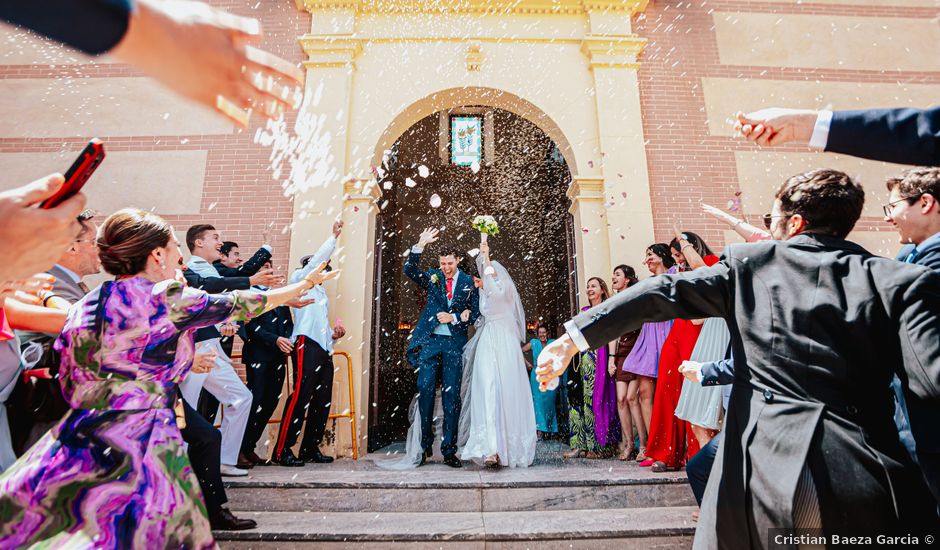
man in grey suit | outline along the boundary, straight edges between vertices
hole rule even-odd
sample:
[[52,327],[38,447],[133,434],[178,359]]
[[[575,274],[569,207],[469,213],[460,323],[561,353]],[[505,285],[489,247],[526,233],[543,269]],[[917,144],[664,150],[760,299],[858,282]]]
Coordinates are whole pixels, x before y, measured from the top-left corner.
[[574,354],[610,341],[648,321],[723,317],[731,328],[735,373],[725,430],[705,496],[695,542],[695,548],[767,548],[771,528],[821,528],[824,535],[867,535],[935,529],[937,520],[925,482],[898,438],[890,381],[897,373],[907,391],[932,404],[940,400],[940,276],[929,269],[874,256],[856,244],[844,240],[861,214],[865,192],[845,174],[832,170],[816,170],[789,178],[776,193],[772,212],[764,217],[777,241],[728,246],[720,263],[691,272],[648,279],[566,323],[566,333],[540,355],[538,376],[544,384],[559,375]]
[[[11,419],[15,417],[15,422],[11,422],[13,446],[18,456],[55,424],[68,408],[58,387],[59,383],[55,378],[58,368],[58,356],[51,348],[57,334],[30,332],[18,332],[21,350],[33,349],[26,355],[36,357],[39,362],[33,368],[47,368],[53,379],[39,379],[31,381],[33,401],[42,395],[44,400],[25,404],[29,407],[23,410],[10,411]],[[71,245],[47,273],[55,277],[52,293],[46,296],[43,306],[66,308],[84,297],[88,290],[82,281],[84,277],[99,273],[101,268],[96,240],[97,226],[93,220],[94,212],[87,209],[78,216],[81,230]],[[17,409],[22,409],[25,388],[16,388],[10,401],[18,404]]]

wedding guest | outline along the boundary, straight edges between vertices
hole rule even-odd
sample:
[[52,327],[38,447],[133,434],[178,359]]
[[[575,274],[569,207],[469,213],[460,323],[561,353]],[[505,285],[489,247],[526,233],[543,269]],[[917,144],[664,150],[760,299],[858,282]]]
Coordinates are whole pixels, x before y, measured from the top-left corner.
[[118,278],[93,290],[69,310],[67,322],[55,346],[61,355],[62,390],[72,410],[0,478],[0,538],[11,547],[47,546],[84,547],[91,541],[123,541],[128,547],[164,547],[211,548],[215,545],[193,470],[182,449],[182,441],[173,409],[179,379],[188,373],[194,353],[192,330],[232,318],[247,319],[297,296],[329,277],[317,272],[300,283],[264,293],[237,292],[225,295],[210,295],[175,281],[182,256],[171,226],[155,214],[128,208],[109,216],[101,228],[98,244],[103,269]]
[[212,263],[219,275],[225,277],[252,276],[264,269],[268,272],[273,273],[273,268],[265,265],[271,260],[273,253],[273,247],[268,243],[269,239],[267,231],[262,234],[263,245],[246,261],[241,258],[239,245],[233,241],[224,241],[219,250],[220,258]]
[[[680,397],[675,410],[675,418],[688,422],[699,448],[704,447],[719,429],[722,410],[722,389],[717,386],[703,386],[686,378],[682,382]],[[726,356],[730,340],[730,333],[724,318],[710,318],[705,320],[689,361],[699,363],[720,361]],[[690,459],[695,453],[689,455]]]
[[[627,396],[630,382],[636,379],[636,375],[623,369],[624,362],[636,343],[640,333],[640,329],[623,334],[615,344],[615,351],[611,356],[612,360],[608,363],[609,374],[615,378],[616,382],[617,408],[622,437],[624,445],[620,455],[620,460],[633,460],[637,455],[633,434],[633,421]],[[612,289],[615,294],[638,282],[635,271],[631,266],[619,265],[613,269],[612,280]],[[533,387],[537,389],[537,382],[533,374]]]
[[772,237],[769,232],[747,223],[744,219],[739,219],[732,215],[710,205],[702,203],[701,207],[704,212],[725,223],[747,242],[756,242],[762,240],[768,240]]
[[[9,399],[14,406],[11,412],[11,423],[14,449],[19,456],[59,420],[69,408],[62,395],[57,378],[60,357],[51,347],[59,333],[58,329],[55,333],[23,331],[18,333],[20,349],[24,354],[34,355],[36,359],[29,368],[36,369],[46,369],[47,378],[34,379],[17,387]],[[82,228],[72,244],[46,273],[54,278],[53,288],[43,295],[43,304],[47,306],[54,301],[61,301],[55,306],[66,309],[83,298],[89,290],[83,281],[85,277],[99,273],[101,268],[96,240],[98,227],[93,220],[94,211],[85,210],[77,218]]]
[[[698,443],[686,421],[678,419],[674,414],[680,397],[683,377],[678,370],[679,364],[690,358],[705,320],[675,319],[661,351],[647,450],[647,460],[641,462],[640,466],[651,466],[654,472],[679,470],[686,460],[698,451]],[[690,231],[680,232],[676,229],[676,237],[670,242],[670,251],[681,271],[689,271],[714,264],[720,261],[700,236]]]
[[[887,179],[888,195],[887,203],[883,207],[886,221],[892,224],[898,232],[900,242],[906,245],[898,253],[897,259],[906,263],[922,265],[940,273],[940,167],[922,167],[907,170],[897,177]],[[940,416],[940,409],[915,395],[903,395],[901,381],[896,378],[893,383],[898,399],[899,409],[896,419],[902,430],[902,441],[916,459],[936,500],[940,503],[940,435],[934,426],[934,420]]]
[[[180,382],[180,389],[185,401],[198,410],[199,395],[204,388],[222,404],[224,412],[221,428],[222,435],[221,470],[224,476],[244,476],[254,463],[241,453],[243,437],[251,409],[252,395],[235,371],[232,361],[221,346],[221,338],[235,335],[235,324],[225,323],[218,326],[204,327],[195,334],[197,351],[216,355],[216,367],[205,374],[192,373]],[[239,284],[232,284],[235,289],[250,289],[249,277],[221,278],[211,263],[217,259],[222,242],[219,233],[211,224],[197,224],[187,230],[186,243],[191,253],[184,276],[192,287],[206,290],[221,291],[229,288],[217,288],[193,277],[197,276],[221,282],[234,279]]]
[[[303,309],[294,309],[294,325],[292,337],[292,363],[294,384],[284,410],[275,448],[272,455],[272,462],[284,466],[296,467],[303,466],[305,462],[322,463],[332,463],[334,458],[323,455],[319,448],[328,420],[333,388],[334,365],[332,360],[333,342],[345,336],[345,327],[338,321],[331,326],[329,315],[329,298],[323,286],[316,286],[306,293],[305,297],[314,301]],[[291,282],[302,280],[320,263],[329,261],[336,248],[343,226],[343,221],[334,221],[330,237],[314,253],[301,258],[301,267],[293,272],[290,277]],[[292,449],[299,439],[306,418],[306,425],[301,442],[299,457],[294,456]]]
[[[631,412],[631,417],[639,442],[639,449],[635,459],[639,462],[647,461],[648,436],[653,409],[653,403],[660,353],[663,345],[672,325],[672,320],[655,323],[644,323],[632,349],[623,363],[621,369],[635,377],[629,381],[626,395]],[[669,246],[664,243],[654,243],[647,248],[644,263],[652,276],[676,272],[675,262],[669,250]]]
[[[254,452],[259,440],[267,429],[268,422],[276,409],[283,391],[286,372],[287,360],[293,350],[291,338],[294,325],[289,307],[281,306],[265,313],[246,324],[242,332],[244,336],[243,361],[246,367],[247,386],[252,393],[252,401],[251,412],[242,445],[242,454],[252,461],[259,464],[265,461]],[[254,286],[253,289],[268,290],[266,286]],[[265,264],[266,268],[272,267],[270,261]]]
[[[18,419],[15,414],[26,408],[13,401],[12,391],[23,386],[18,382],[23,364],[20,352],[18,339],[13,329],[59,331],[65,322],[65,312],[61,310],[48,310],[35,304],[42,304],[41,296],[52,288],[52,277],[47,275],[37,275],[24,281],[0,285],[0,312],[7,312],[0,321],[0,474],[15,463],[18,452],[14,452],[14,441],[11,427],[15,428],[22,419],[22,413]],[[27,299],[29,303],[20,302]],[[46,315],[47,311],[53,315]]]
[[543,350],[538,369],[539,383],[548,384],[563,371],[568,359],[650,319],[723,317],[731,328],[735,375],[721,445],[705,494],[694,547],[715,548],[722,541],[739,541],[743,548],[764,548],[769,529],[820,529],[821,536],[849,533],[860,537],[895,532],[916,535],[935,531],[937,519],[933,500],[918,470],[899,440],[889,382],[899,373],[907,391],[935,405],[940,395],[940,326],[934,313],[940,309],[940,275],[927,268],[880,258],[845,240],[863,211],[864,191],[844,173],[824,168],[789,177],[776,192],[771,217],[774,241],[727,246],[723,260],[711,268],[645,281],[617,296],[611,304],[581,314],[566,325],[567,334]]
[[[609,375],[607,366],[609,359],[608,343],[593,350],[588,350],[581,354],[575,363],[575,372],[580,373],[581,393],[577,403],[572,399],[569,411],[569,422],[571,434],[569,443],[571,450],[563,454],[563,458],[603,458],[611,456],[616,445],[620,439],[620,431],[617,419],[615,379]],[[593,277],[587,280],[586,291],[590,306],[583,307],[582,311],[595,307],[610,297],[608,286],[602,278]]]
[[[558,424],[556,412],[557,390],[543,392],[539,391],[534,368],[530,373],[530,384],[535,412],[537,435],[541,439],[549,435],[558,433]],[[548,326],[540,325],[536,331],[537,338],[532,339],[521,348],[524,353],[531,352],[533,359],[532,365],[535,365],[537,358],[544,346],[549,344],[555,340],[549,338]]]

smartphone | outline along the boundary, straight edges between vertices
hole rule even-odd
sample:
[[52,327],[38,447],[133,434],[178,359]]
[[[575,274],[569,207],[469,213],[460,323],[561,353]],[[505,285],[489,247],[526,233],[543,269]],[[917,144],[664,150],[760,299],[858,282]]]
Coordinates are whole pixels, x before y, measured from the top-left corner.
[[65,181],[61,188],[52,196],[40,203],[39,207],[45,209],[52,208],[79,192],[104,158],[105,154],[102,141],[97,138],[92,138],[65,174]]

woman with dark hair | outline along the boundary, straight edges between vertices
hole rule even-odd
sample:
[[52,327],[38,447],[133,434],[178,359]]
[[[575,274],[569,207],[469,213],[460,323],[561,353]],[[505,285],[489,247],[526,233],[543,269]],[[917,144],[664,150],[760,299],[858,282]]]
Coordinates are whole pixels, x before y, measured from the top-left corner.
[[266,292],[237,292],[214,296],[179,283],[182,256],[171,226],[157,215],[134,209],[124,209],[107,218],[97,239],[102,267],[117,278],[91,291],[71,308],[55,348],[61,355],[60,378],[63,394],[71,410],[0,478],[0,538],[8,547],[72,547],[183,548],[198,549],[215,547],[199,485],[184,449],[174,410],[178,383],[192,368],[194,330],[229,320],[246,320],[284,303],[332,276],[317,271],[301,282]]
[[[647,441],[652,415],[653,403],[660,352],[672,325],[672,321],[645,323],[641,328],[634,345],[625,359],[620,370],[631,376],[624,395],[630,411],[630,417],[636,430],[639,441],[639,448],[635,455],[626,445],[620,459],[642,461],[646,460]],[[652,276],[675,272],[675,265],[668,246],[663,243],[655,243],[647,248],[644,263]],[[618,409],[621,405],[621,395],[618,383]]]
[[[632,460],[636,455],[633,433],[633,422],[627,396],[629,382],[635,379],[636,375],[622,369],[627,357],[632,350],[638,338],[640,329],[626,333],[620,337],[616,343],[614,352],[611,356],[613,360],[608,363],[609,374],[615,378],[616,382],[617,408],[624,445],[619,458],[623,460]],[[635,271],[631,266],[621,264],[614,268],[612,276],[612,288],[614,293],[618,293],[638,282]]]
[[[571,451],[564,454],[563,458],[602,458],[611,455],[620,439],[619,424],[616,420],[616,388],[614,379],[607,370],[609,355],[608,344],[598,349],[583,353],[575,360],[574,369],[581,376],[581,389],[580,404],[573,401],[569,410],[570,440]],[[592,277],[587,282],[586,292],[590,304],[582,309],[582,312],[608,299],[610,295],[606,282],[599,277]]]
[[[647,459],[640,463],[641,466],[650,466],[657,472],[678,470],[699,448],[698,440],[694,437],[687,421],[677,418],[675,412],[681,393],[683,377],[678,368],[683,361],[689,359],[695,347],[704,320],[675,319],[661,350],[656,388],[650,425]],[[670,252],[682,272],[716,264],[720,260],[699,236],[691,232],[680,232],[676,229],[676,237],[670,242]]]

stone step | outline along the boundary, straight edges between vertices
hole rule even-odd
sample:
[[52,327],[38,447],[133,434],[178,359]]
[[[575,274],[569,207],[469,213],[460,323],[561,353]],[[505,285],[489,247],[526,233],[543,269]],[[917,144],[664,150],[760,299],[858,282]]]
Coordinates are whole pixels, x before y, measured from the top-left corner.
[[369,460],[355,462],[339,461],[329,465],[307,465],[302,468],[255,467],[246,478],[225,478],[231,509],[259,512],[485,512],[675,507],[695,505],[694,499],[683,472],[655,473],[634,464],[613,460],[597,461],[577,460],[560,464],[544,464],[525,469],[486,470],[470,462],[459,471],[434,463],[406,472],[381,470]]
[[632,550],[690,548],[695,525],[690,516],[695,507],[678,507],[486,512],[386,512],[382,513],[348,512],[250,512],[236,511],[236,515],[253,518],[260,524],[257,530],[233,532],[218,531],[215,536],[223,549],[269,549],[346,548],[369,549],[403,548],[504,549],[542,549],[546,550],[578,548]]

